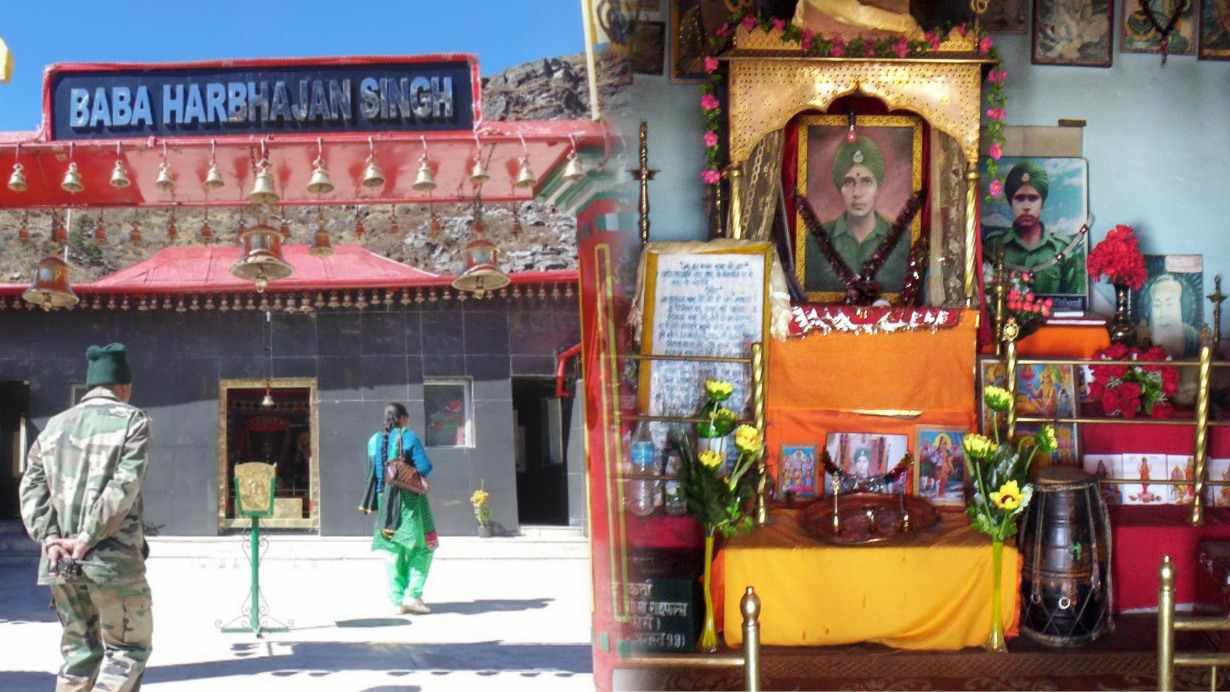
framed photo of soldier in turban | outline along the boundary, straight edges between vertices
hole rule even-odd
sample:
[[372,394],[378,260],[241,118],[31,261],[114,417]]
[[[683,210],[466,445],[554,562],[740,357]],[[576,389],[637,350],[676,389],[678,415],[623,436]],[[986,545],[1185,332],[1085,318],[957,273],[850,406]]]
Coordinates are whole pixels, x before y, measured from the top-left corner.
[[1002,179],[994,180],[984,173],[982,177],[983,193],[990,199],[982,207],[982,234],[984,271],[988,277],[1001,249],[1007,271],[1027,272],[1033,276],[1031,287],[1036,296],[1052,298],[1055,312],[1082,313],[1087,309],[1088,282],[1085,262],[1088,254],[1088,192],[1087,161],[1079,158],[1049,158],[1003,157],[999,163]]
[[[922,186],[922,123],[917,117],[897,115],[857,117],[852,140],[847,115],[817,115],[800,117],[798,133],[797,193],[806,197],[828,236],[838,258],[857,275],[864,263],[886,244],[893,221],[906,205],[912,194]],[[810,302],[840,302],[847,294],[847,287],[801,217],[797,219],[795,241],[796,275]],[[910,246],[921,234],[921,213],[893,247],[888,248],[887,258],[873,278],[880,286],[880,298],[894,303],[905,282]]]

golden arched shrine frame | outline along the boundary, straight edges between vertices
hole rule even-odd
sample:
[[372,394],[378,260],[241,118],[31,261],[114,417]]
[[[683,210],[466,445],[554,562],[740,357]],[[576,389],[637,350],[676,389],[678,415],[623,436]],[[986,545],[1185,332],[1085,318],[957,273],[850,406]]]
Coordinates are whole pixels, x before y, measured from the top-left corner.
[[[836,99],[854,93],[880,98],[890,110],[910,110],[923,117],[934,128],[954,138],[966,161],[966,202],[963,282],[966,302],[971,305],[975,297],[976,213],[983,67],[993,61],[977,54],[974,31],[962,38],[954,31],[935,53],[913,58],[832,58],[804,56],[795,44],[783,42],[774,34],[739,29],[734,49],[722,57],[730,63],[728,119],[731,167],[738,170],[764,136],[784,127],[793,116],[807,110],[826,111]],[[734,229],[733,236],[739,238],[739,229]]]

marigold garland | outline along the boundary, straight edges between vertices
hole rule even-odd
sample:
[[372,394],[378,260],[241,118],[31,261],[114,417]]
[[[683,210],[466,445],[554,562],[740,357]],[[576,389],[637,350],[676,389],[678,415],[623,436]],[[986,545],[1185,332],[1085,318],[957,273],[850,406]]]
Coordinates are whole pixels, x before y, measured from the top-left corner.
[[[706,127],[702,139],[706,153],[706,166],[700,173],[703,183],[714,187],[720,183],[722,176],[719,162],[722,109],[717,93],[721,85],[720,62],[715,56],[721,52],[739,26],[748,31],[759,29],[767,33],[780,32],[782,40],[800,45],[804,55],[819,57],[860,56],[890,58],[905,58],[939,51],[943,38],[937,31],[928,31],[922,40],[884,37],[877,39],[858,37],[847,41],[841,36],[826,37],[779,18],[767,19],[759,17],[753,9],[745,8],[728,16],[727,22],[718,27],[709,37],[708,56],[703,58],[703,67],[708,77],[701,87],[702,94],[700,104]],[[1007,72],[993,68],[987,73],[984,95],[986,120],[983,125],[983,141],[987,143],[986,176],[990,181],[987,202],[1002,192],[1003,183],[999,176],[998,161],[1002,155],[1006,98],[1004,88]],[[990,36],[983,36],[978,43],[978,52],[999,62],[999,56]],[[970,30],[965,23],[954,28],[964,37]]]

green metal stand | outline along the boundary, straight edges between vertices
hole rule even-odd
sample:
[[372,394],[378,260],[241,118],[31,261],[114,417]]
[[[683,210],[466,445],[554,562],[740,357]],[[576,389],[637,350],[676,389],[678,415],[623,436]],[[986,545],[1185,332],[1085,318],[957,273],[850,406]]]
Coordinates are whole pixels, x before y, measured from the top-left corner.
[[[267,632],[287,632],[290,626],[269,616],[264,612],[260,586],[260,520],[262,516],[269,516],[272,512],[272,506],[268,508],[260,511],[245,511],[241,512],[250,519],[250,547],[249,551],[250,565],[250,590],[246,605],[242,609],[241,614],[226,624],[216,623],[223,633],[243,633],[250,632],[260,639]],[[236,487],[236,508],[244,507],[240,501],[237,482]],[[273,487],[271,487],[269,497],[272,505]],[[276,481],[270,484],[276,487]],[[242,624],[245,619],[248,624]]]

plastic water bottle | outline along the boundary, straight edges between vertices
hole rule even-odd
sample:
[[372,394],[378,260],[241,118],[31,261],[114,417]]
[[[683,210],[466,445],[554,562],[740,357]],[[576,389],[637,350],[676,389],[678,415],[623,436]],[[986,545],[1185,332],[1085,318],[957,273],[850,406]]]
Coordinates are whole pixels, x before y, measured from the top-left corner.
[[[665,484],[665,510],[669,515],[680,516],[687,513],[687,504],[682,483],[677,480],[667,480]],[[669,475],[678,475],[682,469],[682,458],[678,452],[674,451],[668,453],[664,471]]]
[[[632,471],[637,474],[655,474],[657,453],[647,422],[641,421],[638,425],[632,440],[630,453],[632,464]],[[635,479],[628,482],[628,501],[631,512],[638,516],[649,516],[654,512],[656,504],[655,490],[659,482],[645,479]]]

